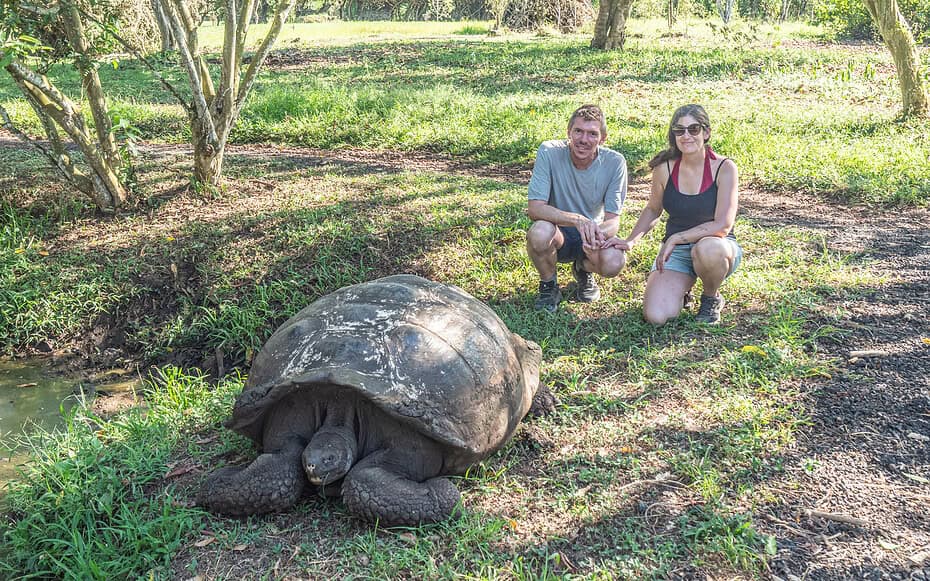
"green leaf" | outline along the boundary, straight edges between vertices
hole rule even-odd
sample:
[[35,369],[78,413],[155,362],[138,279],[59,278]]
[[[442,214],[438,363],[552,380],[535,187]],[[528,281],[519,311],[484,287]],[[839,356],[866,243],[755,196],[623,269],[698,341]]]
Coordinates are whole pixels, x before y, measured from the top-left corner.
[[777,552],[777,544],[775,536],[770,535],[766,537],[765,550],[766,553],[771,556],[775,556]]

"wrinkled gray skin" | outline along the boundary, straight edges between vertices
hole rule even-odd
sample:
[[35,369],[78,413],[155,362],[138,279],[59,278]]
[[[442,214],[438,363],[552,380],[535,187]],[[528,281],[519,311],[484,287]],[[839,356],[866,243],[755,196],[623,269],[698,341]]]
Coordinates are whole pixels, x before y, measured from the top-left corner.
[[327,486],[342,481],[341,488],[337,488],[350,512],[370,521],[380,520],[385,525],[414,524],[441,520],[451,515],[461,495],[449,479],[437,476],[444,473],[444,447],[395,420],[367,402],[341,398],[334,389],[332,397],[312,400],[298,397],[285,398],[269,413],[266,424],[264,452],[249,466],[220,469],[211,475],[201,494],[201,504],[214,511],[232,515],[246,515],[287,509],[297,502],[308,485]]
[[348,287],[324,297],[285,323],[265,345],[253,366],[249,382],[237,401],[229,426],[259,442],[264,452],[248,466],[222,468],[208,476],[197,502],[212,511],[232,515],[247,515],[287,509],[295,504],[308,487],[319,486],[329,495],[341,495],[351,514],[389,526],[435,522],[451,516],[460,499],[459,491],[446,476],[461,473],[505,444],[538,395],[551,408],[551,396],[538,386],[540,347],[511,333],[490,309],[461,290],[405,274]]

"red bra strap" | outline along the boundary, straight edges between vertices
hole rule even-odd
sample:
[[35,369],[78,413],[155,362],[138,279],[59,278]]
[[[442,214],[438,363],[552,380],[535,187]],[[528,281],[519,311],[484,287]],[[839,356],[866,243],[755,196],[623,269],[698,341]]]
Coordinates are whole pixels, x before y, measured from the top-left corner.
[[[711,160],[717,159],[717,156],[710,146],[706,146],[706,150],[703,175],[699,192],[705,192],[714,182],[714,177],[711,170]],[[678,184],[679,167],[682,157],[678,157],[675,161],[670,174],[670,178],[677,191],[681,191]]]

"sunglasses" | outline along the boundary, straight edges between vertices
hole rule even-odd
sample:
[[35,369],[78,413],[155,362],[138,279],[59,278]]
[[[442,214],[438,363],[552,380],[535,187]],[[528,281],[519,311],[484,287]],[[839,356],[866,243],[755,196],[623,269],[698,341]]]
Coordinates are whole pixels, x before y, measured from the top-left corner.
[[671,130],[675,136],[680,137],[684,135],[686,131],[692,136],[697,136],[703,131],[704,127],[703,125],[698,123],[694,123],[685,127],[677,126],[673,126]]

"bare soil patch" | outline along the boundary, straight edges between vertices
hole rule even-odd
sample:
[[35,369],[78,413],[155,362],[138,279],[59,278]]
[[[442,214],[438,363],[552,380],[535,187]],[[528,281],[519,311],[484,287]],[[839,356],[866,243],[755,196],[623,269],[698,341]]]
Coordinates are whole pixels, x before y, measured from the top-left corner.
[[930,379],[930,241],[926,227],[930,214],[924,210],[885,210],[829,204],[802,195],[770,195],[754,192],[744,198],[741,215],[765,225],[803,228],[822,234],[828,251],[866,259],[888,279],[885,284],[854,300],[837,299],[827,307],[843,312],[836,338],[819,342],[824,355],[837,360],[837,369],[830,379],[814,381],[807,386],[807,403],[811,421],[785,459],[786,473],[780,482],[770,482],[783,501],[761,516],[769,532],[779,538],[779,552],[772,565],[774,573],[782,578],[826,579],[923,579],[930,575]]

